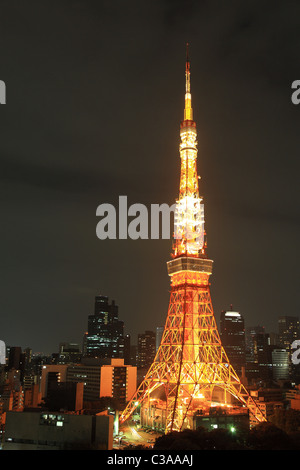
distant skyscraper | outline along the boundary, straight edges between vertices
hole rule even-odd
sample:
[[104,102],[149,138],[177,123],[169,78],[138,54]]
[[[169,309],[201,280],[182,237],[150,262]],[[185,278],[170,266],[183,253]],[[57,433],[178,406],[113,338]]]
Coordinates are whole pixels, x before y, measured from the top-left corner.
[[23,380],[25,369],[25,355],[22,351],[22,347],[10,347],[9,349],[8,364],[7,366],[8,370],[13,370],[11,369],[18,370],[20,373],[20,377],[21,381]]
[[59,344],[59,351],[58,358],[57,362],[60,364],[79,362],[80,362],[81,356],[81,352],[79,344],[75,343],[71,343],[65,342]]
[[275,346],[271,345],[270,334],[265,332],[265,328],[259,325],[258,326],[248,327],[246,330],[246,374],[248,379],[256,381],[259,380],[264,380],[266,383],[272,381],[272,351]]
[[137,367],[142,368],[150,367],[154,359],[156,351],[156,334],[152,331],[145,331],[145,333],[138,335],[138,339],[137,362]]
[[130,350],[130,364],[133,366],[137,366],[137,345],[132,345],[131,343]]
[[272,378],[272,351],[275,347],[270,345],[270,335],[267,333],[258,333],[253,337],[255,363],[257,363],[258,367],[259,374],[259,378],[266,381],[270,381]]
[[82,343],[82,356],[85,357],[87,356],[87,342],[88,332],[85,332],[83,336]]
[[21,366],[22,362],[22,351],[21,347],[10,347],[9,349],[8,366],[8,370],[13,369],[19,370]]
[[289,378],[289,369],[290,371],[289,362],[289,355],[288,351],[283,348],[281,349],[274,349],[272,352],[272,361],[273,379],[276,380],[285,380]]
[[299,317],[293,316],[280,316],[278,320],[279,342],[281,347],[285,348],[289,352],[291,349],[291,345],[295,339],[299,339]]
[[120,346],[123,345],[123,337],[124,323],[118,319],[118,308],[113,299],[110,305],[107,296],[95,296],[95,308],[94,315],[88,315],[88,332],[86,336],[86,355],[92,357],[105,358],[120,357]]
[[246,327],[246,356],[247,362],[257,362],[257,358],[256,347],[257,341],[256,339],[257,335],[266,333],[265,332],[265,327],[259,325],[257,326]]
[[245,365],[246,360],[245,357],[245,333],[244,320],[242,316],[239,312],[233,311],[231,305],[231,310],[227,311],[222,311],[220,319],[220,333],[222,344],[226,352],[233,367],[238,374],[241,375],[242,369]]
[[164,329],[164,327],[156,327],[156,351],[157,351],[160,345]]
[[280,316],[278,320],[278,329],[279,345],[287,351],[289,359],[289,378],[298,382],[300,375],[300,369],[299,365],[292,363],[292,350],[291,346],[294,340],[300,340],[299,327],[299,317],[295,316]]
[[126,365],[134,365],[132,364],[131,363],[131,338],[129,334],[125,334],[119,341],[119,358],[123,358]]

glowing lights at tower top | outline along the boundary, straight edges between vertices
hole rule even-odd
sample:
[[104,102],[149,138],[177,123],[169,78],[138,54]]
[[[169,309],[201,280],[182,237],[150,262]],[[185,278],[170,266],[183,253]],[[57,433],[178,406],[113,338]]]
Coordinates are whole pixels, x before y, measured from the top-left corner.
[[190,63],[188,53],[188,43],[187,45],[186,70],[185,73],[186,78],[185,99],[184,120],[188,120],[193,121],[193,113],[191,99],[190,75]]
[[193,115],[191,91],[191,84],[190,63],[187,44],[187,51],[185,75],[185,98],[184,119],[181,123],[180,130],[180,136],[181,140],[179,149],[181,161],[181,167],[179,197],[176,203],[174,226],[174,256],[201,256],[205,255],[204,209],[202,199],[199,195],[197,167],[197,137],[196,124],[193,119]]

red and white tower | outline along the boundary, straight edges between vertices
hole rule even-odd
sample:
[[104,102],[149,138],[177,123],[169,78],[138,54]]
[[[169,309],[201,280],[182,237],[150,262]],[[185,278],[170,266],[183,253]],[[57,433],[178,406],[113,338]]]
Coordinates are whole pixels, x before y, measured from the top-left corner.
[[178,431],[183,429],[189,414],[205,407],[219,396],[223,404],[235,401],[243,407],[247,407],[255,422],[265,421],[265,417],[259,407],[249,394],[231,365],[221,342],[214,315],[210,292],[209,278],[212,273],[213,261],[207,257],[204,224],[204,205],[199,193],[197,167],[197,132],[193,114],[190,83],[190,62],[187,53],[186,66],[186,83],[184,117],[180,127],[180,147],[181,169],[179,191],[174,220],[174,238],[172,259],[167,263],[168,273],[171,279],[171,289],[169,307],[161,343],[154,360],[142,382],[120,417],[121,423],[128,419],[137,406],[145,404],[154,393],[163,397],[166,414],[165,432]]

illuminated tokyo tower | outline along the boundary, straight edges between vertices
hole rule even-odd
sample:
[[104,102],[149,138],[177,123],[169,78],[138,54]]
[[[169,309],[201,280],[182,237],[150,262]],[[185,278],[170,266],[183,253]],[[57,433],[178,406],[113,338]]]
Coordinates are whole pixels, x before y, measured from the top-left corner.
[[190,63],[187,50],[186,69],[185,73],[186,81],[184,118],[180,127],[180,149],[181,167],[179,195],[174,216],[174,239],[172,259],[167,263],[168,273],[171,279],[171,287],[169,307],[161,342],[154,360],[142,382],[120,417],[121,424],[127,420],[139,405],[149,406],[152,396],[163,396],[165,415],[165,433],[184,429],[187,417],[215,402],[218,395],[220,404],[224,405],[235,402],[240,406],[248,408],[252,421],[257,423],[266,420],[263,414],[240,380],[232,366],[222,345],[214,316],[209,284],[213,261],[207,257],[204,224],[204,205],[199,195],[197,167],[197,133],[192,108],[190,82]]

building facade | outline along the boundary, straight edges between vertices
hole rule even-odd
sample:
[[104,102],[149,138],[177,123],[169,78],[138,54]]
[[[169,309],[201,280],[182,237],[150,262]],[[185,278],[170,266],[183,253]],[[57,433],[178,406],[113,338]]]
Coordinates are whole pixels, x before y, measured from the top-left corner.
[[100,397],[111,397],[117,400],[123,406],[127,403],[135,392],[137,381],[137,372],[136,367],[124,364],[124,359],[112,359],[110,365],[102,365],[101,371]]
[[246,361],[246,355],[245,332],[244,320],[241,314],[238,312],[233,311],[231,306],[231,310],[221,312],[220,321],[220,335],[222,344],[225,349],[229,359],[233,367],[240,377],[241,376],[243,367],[245,369]]
[[299,317],[293,316],[280,316],[278,320],[279,344],[280,346],[284,348],[288,351],[291,351],[291,346],[294,340],[299,339]]
[[123,338],[124,336],[124,323],[118,319],[118,307],[113,299],[110,304],[107,296],[96,296],[95,301],[94,314],[88,316],[88,331],[85,340],[85,347],[86,355],[90,357],[105,358],[120,357],[120,348],[124,346]]
[[8,412],[6,416],[5,435],[3,446],[3,450],[86,450],[96,449],[99,450],[111,450],[113,443],[113,416],[109,415],[81,415],[61,413],[37,412]]
[[152,331],[146,331],[142,334],[138,334],[137,357],[137,366],[140,368],[149,368],[152,363],[155,357],[156,351],[156,334]]

